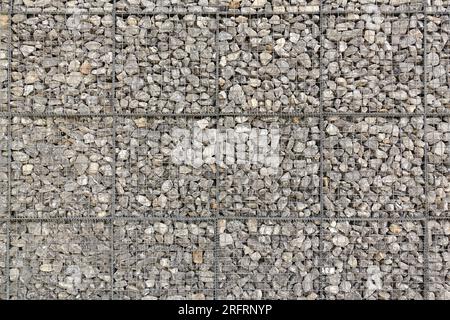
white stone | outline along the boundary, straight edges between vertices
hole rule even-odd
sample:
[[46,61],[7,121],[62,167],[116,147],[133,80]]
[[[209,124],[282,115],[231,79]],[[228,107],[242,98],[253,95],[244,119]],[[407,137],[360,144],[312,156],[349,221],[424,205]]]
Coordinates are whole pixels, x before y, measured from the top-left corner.
[[233,243],[233,238],[230,234],[222,233],[224,234],[220,234],[219,239],[220,246],[223,247],[228,245],[232,245]]
[[30,164],[27,164],[22,167],[22,173],[25,175],[30,175],[32,173],[33,169],[34,166]]
[[136,196],[136,199],[138,203],[144,206],[149,207],[151,206],[151,202],[150,201],[147,197],[141,195],[137,195],[139,196]]
[[334,245],[340,247],[344,247],[349,244],[349,242],[348,238],[343,235],[335,235],[337,236],[333,237],[332,241]]

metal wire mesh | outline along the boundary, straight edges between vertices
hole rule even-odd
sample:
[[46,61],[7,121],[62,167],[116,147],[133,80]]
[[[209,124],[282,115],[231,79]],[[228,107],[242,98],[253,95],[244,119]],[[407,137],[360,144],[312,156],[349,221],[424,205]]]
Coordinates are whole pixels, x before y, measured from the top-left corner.
[[[449,133],[449,1],[443,0],[378,1],[366,5],[358,1],[272,0],[259,7],[247,0],[173,1],[120,1],[0,1],[0,299],[148,299],[152,298],[229,299],[243,298],[256,299],[449,299]],[[251,176],[239,183],[239,166],[214,161],[202,155],[194,167],[185,148],[177,154],[188,164],[173,165],[168,150],[179,142],[171,139],[172,130],[199,127],[211,134],[199,142],[202,147],[215,148],[215,157],[233,137],[226,134],[227,129],[271,129],[270,122],[279,125],[281,169],[261,182]],[[388,52],[382,57],[370,56],[373,66],[360,75],[353,72],[367,58],[362,51],[354,62],[345,50],[355,51],[363,44],[383,47]],[[373,137],[394,138],[385,142],[386,163],[399,162],[395,170],[374,162]],[[353,27],[369,22],[385,24],[383,39],[373,38],[371,34],[352,34]],[[368,179],[366,186],[349,181],[365,170],[381,177],[381,182]],[[45,83],[56,76],[71,80],[72,85],[49,89]],[[265,182],[279,192],[278,203],[265,197]],[[264,76],[259,76],[260,67],[246,63],[252,59],[266,63]],[[177,64],[173,58],[185,51],[190,64]],[[178,139],[195,140],[196,135],[184,132]],[[424,156],[408,163],[412,150]],[[103,37],[102,43],[93,43],[93,35]],[[399,56],[406,57],[408,64],[398,62]],[[251,170],[260,170],[257,160]],[[35,173],[46,173],[42,181]]]

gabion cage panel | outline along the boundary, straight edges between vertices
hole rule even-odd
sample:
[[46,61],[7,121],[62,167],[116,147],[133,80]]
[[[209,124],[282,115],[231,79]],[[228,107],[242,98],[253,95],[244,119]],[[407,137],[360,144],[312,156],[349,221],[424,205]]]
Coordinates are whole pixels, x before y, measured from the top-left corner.
[[141,300],[191,299],[198,300],[280,299],[289,300],[349,299],[353,300],[450,299],[450,1],[444,0],[75,0],[0,0],[0,300],[40,299]]

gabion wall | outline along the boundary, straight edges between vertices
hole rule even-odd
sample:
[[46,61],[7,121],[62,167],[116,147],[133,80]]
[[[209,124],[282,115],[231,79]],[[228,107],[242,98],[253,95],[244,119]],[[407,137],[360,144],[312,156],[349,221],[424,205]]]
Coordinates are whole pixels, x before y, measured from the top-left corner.
[[[183,0],[47,0],[0,0],[0,299],[450,299],[450,156],[450,2],[446,0]],[[232,143],[230,132],[238,139],[270,136],[276,129],[278,164],[274,169],[266,149],[255,152],[259,159],[249,162],[250,143]],[[171,153],[184,137],[197,151],[174,160]],[[217,154],[223,147],[232,156],[221,162]]]

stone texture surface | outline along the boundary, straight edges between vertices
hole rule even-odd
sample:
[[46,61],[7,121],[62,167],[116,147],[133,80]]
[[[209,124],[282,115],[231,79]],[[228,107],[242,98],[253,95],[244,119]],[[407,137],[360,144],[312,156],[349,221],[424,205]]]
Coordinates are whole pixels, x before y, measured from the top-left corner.
[[39,13],[44,12],[63,12],[70,13],[87,12],[91,12],[108,13],[113,11],[113,0],[13,0],[14,4],[14,11],[25,12]]
[[37,217],[41,218],[58,217],[103,217],[110,214],[111,206],[112,182],[113,175],[112,166],[114,154],[112,147],[112,118],[36,118],[14,117],[11,129],[12,133],[11,196],[12,213],[14,217],[28,218]]
[[9,38],[10,34],[9,27],[9,16],[5,14],[0,14],[0,112],[4,112],[8,111],[8,58]]
[[233,300],[238,299],[317,299],[319,292],[319,271],[318,267],[319,235],[319,227],[317,223],[311,222],[277,222],[268,220],[260,221],[250,219],[248,220],[219,220],[220,259],[219,268],[219,292],[220,298]]
[[432,220],[429,222],[430,250],[429,264],[430,268],[430,299],[445,300],[450,300],[450,246],[449,242],[450,236],[450,222],[442,220]]
[[0,300],[5,300],[6,298],[6,284],[8,280],[7,277],[6,270],[6,266],[7,244],[7,223],[5,222],[0,222]]
[[427,119],[427,133],[426,138],[428,146],[428,177],[429,187],[428,200],[430,208],[430,216],[441,216],[449,218],[450,216],[449,208],[450,198],[450,117],[442,117],[440,118],[433,118]]
[[116,90],[117,105],[116,110],[122,112],[206,113],[214,111],[214,106],[216,62],[215,38],[216,22],[213,17],[192,15],[171,15],[134,16],[119,16],[117,20],[117,56],[116,75],[117,79]]
[[214,224],[210,222],[178,222],[165,220],[157,221],[133,221],[117,220],[115,224],[114,259],[116,265],[114,275],[114,297],[120,299],[144,300],[167,299],[185,299],[204,300],[213,298],[214,276],[213,250],[214,246]]
[[325,283],[323,287],[325,299],[371,299],[393,300],[404,299],[422,299],[424,278],[423,261],[423,237],[424,233],[422,222],[340,222],[332,221],[323,223],[323,259],[321,271],[324,275]]
[[9,179],[8,166],[8,125],[8,119],[4,118],[0,118],[0,218],[7,217],[8,213],[8,200],[7,202],[8,194],[8,183]]
[[324,18],[323,60],[324,70],[323,78],[324,84],[323,93],[324,110],[331,112],[397,112],[410,113],[423,111],[423,15],[411,15],[401,14],[393,16],[374,14],[331,14]]
[[32,15],[14,14],[12,18],[12,50],[11,73],[11,110],[15,112],[33,112],[37,113],[52,112],[60,114],[64,113],[103,113],[112,111],[111,100],[113,47],[113,19],[111,15],[50,15],[40,14]]
[[216,198],[216,179],[215,174],[217,170],[214,155],[208,155],[206,151],[210,150],[214,151],[215,120],[211,119],[155,118],[119,119],[117,132],[116,165],[117,179],[116,189],[117,195],[117,215],[124,216],[210,216],[212,211],[217,208]]
[[221,112],[319,112],[319,82],[320,70],[319,66],[320,44],[319,16],[293,15],[280,15],[253,17],[235,15],[220,18],[218,39],[220,55],[219,70],[219,107]]
[[[306,118],[295,117],[291,119],[277,117],[269,118],[239,117],[226,117],[219,120],[219,131],[223,137],[223,146],[218,147],[226,152],[226,157],[219,167],[219,206],[221,214],[228,215],[251,216],[266,216],[301,217],[318,215],[320,211],[319,188],[319,179],[320,158],[319,147],[320,135],[318,118]],[[274,156],[278,158],[272,160]]]
[[447,15],[428,15],[427,32],[427,107],[427,112],[431,113],[440,112],[450,112],[450,80],[448,75],[450,72],[450,17]]
[[324,146],[324,202],[326,215],[331,216],[362,217],[376,217],[423,216],[425,211],[425,178],[423,170],[424,154],[425,150],[423,117],[399,118],[356,117],[348,118],[340,118],[331,116],[326,119],[324,127],[326,131]]
[[56,223],[52,222],[27,222],[18,224],[13,223],[11,228],[10,261],[9,275],[11,295],[12,299],[108,299],[110,292],[110,227],[103,222]]
[[[401,11],[410,10],[416,10],[418,11],[423,9],[424,1],[420,0],[323,0],[323,9],[326,10],[351,11],[357,11],[370,13],[383,12]],[[447,0],[430,0],[432,1],[427,1],[429,6],[430,4],[436,8],[442,8],[442,2],[447,2]]]
[[166,11],[170,10],[176,12],[205,12],[209,13],[220,12],[242,12],[249,13],[270,12],[283,13],[290,12],[294,13],[319,11],[319,0],[126,0],[119,0],[117,3],[117,8],[119,12],[134,11],[141,11],[145,12],[158,11]]

